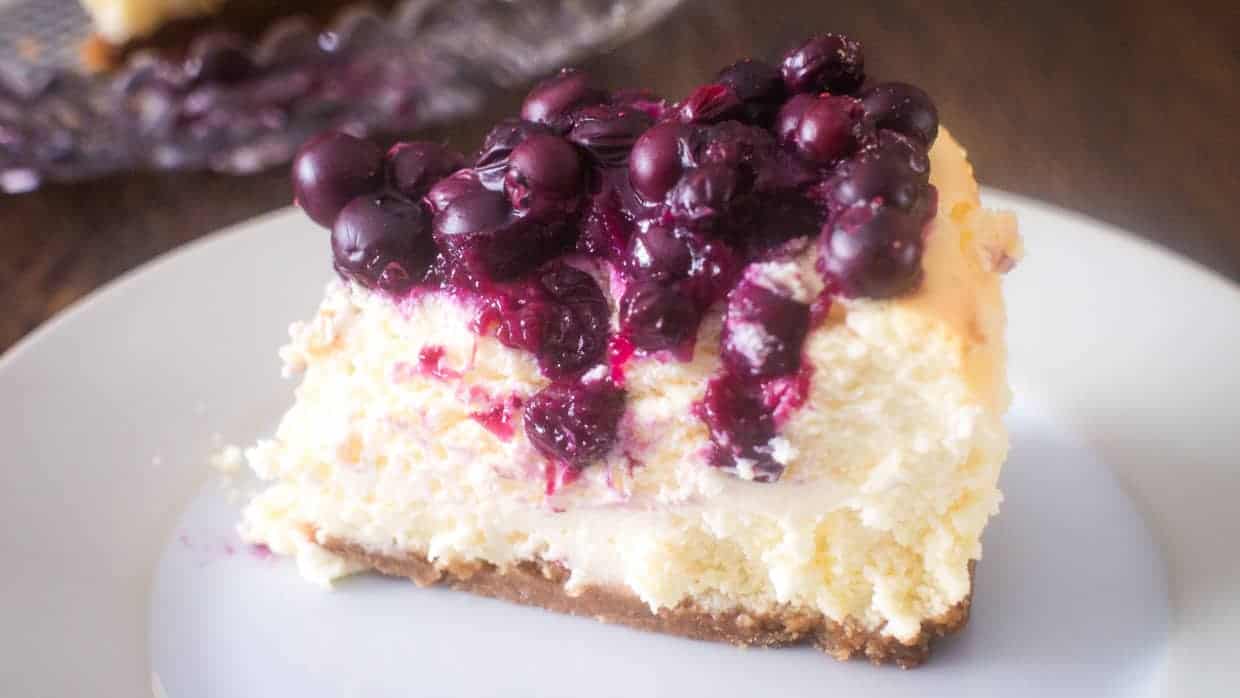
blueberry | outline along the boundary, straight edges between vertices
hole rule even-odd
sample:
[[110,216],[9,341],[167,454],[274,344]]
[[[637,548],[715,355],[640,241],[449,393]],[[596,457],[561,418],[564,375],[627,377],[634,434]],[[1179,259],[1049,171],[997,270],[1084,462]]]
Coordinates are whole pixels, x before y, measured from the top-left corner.
[[446,255],[465,266],[475,277],[497,281],[505,281],[517,278],[564,252],[572,245],[574,228],[561,224],[547,224],[514,215],[504,194],[480,188],[465,193],[453,200],[434,216],[432,228],[435,242]]
[[742,104],[741,112],[743,120],[748,123],[768,126],[786,97],[786,90],[779,70],[765,62],[747,59],[738,62],[722,70],[715,81],[730,88]]
[[797,94],[787,101],[778,112],[775,120],[773,129],[776,139],[781,143],[792,143],[799,129],[803,115],[808,108],[817,103],[817,96],[809,94]]
[[667,122],[652,127],[635,142],[629,161],[629,178],[635,192],[647,202],[655,202],[661,200],[668,190],[679,180],[683,167],[681,154],[683,127],[677,123]]
[[910,210],[919,200],[920,194],[927,185],[929,174],[929,159],[921,143],[894,131],[881,131],[875,144],[867,147],[856,157],[842,164],[835,175],[828,183],[830,202],[833,208],[840,210],[878,198],[902,210]]
[[540,370],[553,380],[576,374],[596,364],[603,359],[606,348],[609,325],[609,305],[593,276],[567,265],[555,264],[539,273],[539,280],[551,301],[546,313],[537,355]]
[[387,156],[388,181],[396,191],[409,198],[415,200],[422,198],[434,184],[465,166],[464,157],[439,143],[415,141],[398,143],[389,150]]
[[505,191],[514,209],[540,217],[546,218],[571,212],[576,209],[583,186],[584,176],[580,155],[572,144],[560,137],[548,134],[535,134],[527,138],[512,151],[504,183]]
[[596,162],[606,167],[620,167],[626,164],[635,142],[653,123],[653,119],[646,113],[635,108],[599,105],[584,108],[575,115],[573,127],[566,138],[586,150]]
[[732,118],[740,115],[742,105],[735,92],[728,86],[715,83],[701,86],[694,91],[677,107],[677,116],[683,123],[714,123]]
[[[820,244],[820,265],[826,280],[847,297],[890,298],[918,287],[922,277],[923,230],[932,213],[930,204],[920,205],[910,212],[875,200],[868,203],[857,204],[839,213],[825,228]],[[932,192],[923,198],[934,200]]]
[[579,469],[605,456],[616,441],[616,434],[625,406],[625,397],[622,391],[606,383],[583,384],[570,382],[561,382],[548,385],[533,396],[525,408],[523,417],[525,433],[534,447],[546,457]]
[[766,378],[793,373],[800,367],[802,346],[809,328],[810,310],[808,305],[779,294],[760,284],[744,279],[729,295],[722,340],[722,357],[729,370],[742,376]]
[[864,80],[864,60],[861,44],[842,35],[822,34],[811,38],[799,47],[786,54],[781,65],[781,72],[787,89],[792,93],[813,92],[850,93],[860,87]]
[[675,219],[700,228],[708,228],[723,223],[736,222],[728,220],[728,214],[735,201],[743,196],[752,184],[751,179],[743,175],[748,171],[720,164],[710,164],[688,170],[667,196],[669,211]]
[[338,214],[351,200],[362,194],[376,191],[383,185],[383,151],[374,143],[340,132],[327,132],[306,143],[300,150],[293,161],[292,176],[296,202],[312,220],[327,228],[332,227]]
[[423,279],[437,252],[431,234],[429,215],[421,204],[390,195],[365,194],[357,197],[344,208],[336,219],[331,238],[335,267],[340,274],[371,288],[399,294]]
[[812,162],[826,164],[851,155],[864,139],[865,114],[859,101],[850,97],[840,97],[833,95],[823,95],[806,107],[792,139],[792,144],[803,158]]
[[916,86],[897,82],[888,82],[868,88],[861,96],[867,118],[879,129],[891,129],[916,139],[927,146],[933,143],[937,135],[939,122],[937,108],[928,94]]
[[434,183],[425,194],[425,199],[430,207],[432,213],[436,214],[442,211],[451,203],[462,196],[480,191],[485,189],[472,170],[461,170]]
[[475,169],[478,179],[487,187],[496,190],[501,189],[512,151],[527,138],[533,135],[553,133],[546,126],[530,122],[510,119],[500,122],[488,133],[476,158]]
[[696,335],[702,315],[692,297],[676,284],[664,285],[654,281],[633,281],[627,287],[620,303],[620,318],[622,329],[637,348],[653,351],[671,349],[691,342]]
[[592,86],[590,76],[582,71],[574,69],[563,69],[558,74],[541,82],[530,91],[521,107],[521,118],[526,121],[539,123],[558,128],[562,127],[573,109],[581,106],[600,103],[606,99],[606,93]]
[[635,233],[630,239],[625,260],[625,269],[631,276],[663,282],[686,278],[693,262],[693,255],[686,239],[668,227],[657,225],[649,225]]
[[728,372],[712,379],[708,384],[703,398],[697,407],[697,413],[708,427],[714,447],[710,462],[713,466],[735,471],[742,459],[748,463],[756,481],[767,482],[778,480],[784,467],[773,459],[770,442],[777,434],[772,412],[763,403],[758,389],[751,382],[743,381]]

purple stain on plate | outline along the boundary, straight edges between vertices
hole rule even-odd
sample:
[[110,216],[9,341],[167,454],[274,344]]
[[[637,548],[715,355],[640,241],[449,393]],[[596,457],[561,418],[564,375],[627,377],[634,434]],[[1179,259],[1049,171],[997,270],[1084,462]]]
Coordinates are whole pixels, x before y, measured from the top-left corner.
[[252,544],[248,546],[248,550],[252,557],[259,560],[268,560],[272,558],[273,554],[270,548],[264,544]]

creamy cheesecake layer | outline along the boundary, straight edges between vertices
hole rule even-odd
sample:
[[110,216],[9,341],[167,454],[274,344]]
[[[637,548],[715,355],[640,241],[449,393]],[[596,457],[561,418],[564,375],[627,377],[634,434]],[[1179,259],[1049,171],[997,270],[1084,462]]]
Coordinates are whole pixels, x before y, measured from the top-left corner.
[[[419,293],[399,303],[356,286],[333,281],[315,319],[292,327],[292,343],[281,351],[288,372],[303,375],[296,401],[272,437],[246,453],[256,474],[275,483],[246,508],[243,536],[298,558],[303,574],[324,584],[353,568],[317,545],[328,540],[344,540],[388,556],[413,551],[443,565],[480,560],[503,566],[538,557],[569,568],[568,592],[595,586],[628,589],[656,610],[692,598],[709,608],[767,610],[782,605],[807,608],[904,640],[915,639],[922,621],[946,613],[969,594],[969,561],[981,557],[980,534],[1002,498],[995,485],[1008,445],[1001,418],[1008,401],[1004,367],[1004,316],[998,277],[1021,253],[1012,218],[980,209],[973,175],[960,147],[944,132],[931,150],[932,181],[939,189],[939,213],[929,232],[924,285],[909,296],[887,301],[841,301],[807,339],[804,356],[813,370],[809,400],[785,423],[774,445],[787,470],[776,484],[755,483],[710,467],[704,460],[710,436],[692,410],[719,365],[719,311],[707,315],[691,362],[638,358],[626,366],[627,410],[613,454],[549,495],[545,460],[525,438],[516,404],[547,384],[532,357],[469,330],[474,308],[446,293]],[[797,262],[762,269],[769,282],[811,297],[822,288],[811,247]],[[511,434],[493,417],[512,412]]]
[[226,0],[80,0],[95,22],[97,32],[106,40],[118,45],[149,34],[170,21],[208,15],[223,5]]

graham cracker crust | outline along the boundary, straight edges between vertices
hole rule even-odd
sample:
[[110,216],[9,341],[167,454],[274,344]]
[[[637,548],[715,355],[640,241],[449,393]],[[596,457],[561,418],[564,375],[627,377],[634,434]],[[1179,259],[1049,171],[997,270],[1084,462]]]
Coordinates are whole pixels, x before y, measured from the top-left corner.
[[[578,595],[569,596],[562,587],[570,572],[557,562],[525,561],[505,570],[484,562],[439,568],[424,557],[413,553],[398,557],[376,554],[350,542],[329,539],[323,547],[345,558],[370,567],[385,575],[407,577],[420,586],[440,585],[485,596],[655,632],[742,646],[779,647],[810,644],[841,661],[863,656],[875,664],[892,663],[907,670],[926,662],[935,639],[963,628],[968,619],[972,593],[942,616],[923,622],[918,638],[909,645],[851,622],[837,623],[816,611],[789,608],[766,614],[752,614],[741,609],[715,614],[695,607],[691,602],[653,614],[645,603],[627,590],[590,586]],[[976,562],[970,562],[971,581]]]

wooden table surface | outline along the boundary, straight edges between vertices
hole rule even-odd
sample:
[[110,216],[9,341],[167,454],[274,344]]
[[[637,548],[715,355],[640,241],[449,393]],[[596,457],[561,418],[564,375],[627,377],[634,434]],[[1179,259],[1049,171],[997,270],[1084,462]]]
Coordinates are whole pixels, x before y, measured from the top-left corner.
[[[1150,1],[1038,2],[1016,10],[980,0],[924,4],[910,0],[690,0],[655,29],[583,64],[611,85],[647,85],[666,95],[680,95],[741,54],[774,59],[804,35],[821,30],[843,31],[865,41],[869,74],[891,76],[921,85],[936,97],[944,122],[968,148],[983,183],[1077,209],[1170,247],[1235,280],[1240,280],[1240,229],[1235,222],[1240,194],[1240,13],[1235,2],[1182,4]],[[55,185],[30,194],[0,197],[0,351],[77,298],[150,258],[216,229],[285,205],[291,200],[285,171],[242,178],[202,174],[130,175],[71,185]],[[514,110],[519,94],[501,94],[478,116],[429,133],[470,151],[497,116]]]

